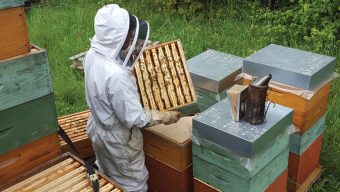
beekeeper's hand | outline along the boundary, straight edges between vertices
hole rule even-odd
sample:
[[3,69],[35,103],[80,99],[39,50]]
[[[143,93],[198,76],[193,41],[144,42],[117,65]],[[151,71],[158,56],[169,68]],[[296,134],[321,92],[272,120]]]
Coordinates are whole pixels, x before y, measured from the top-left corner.
[[150,111],[151,115],[151,120],[149,124],[149,126],[152,126],[157,125],[162,123],[166,125],[173,124],[171,123],[176,123],[180,118],[180,114],[182,113],[175,111],[164,111],[152,110]]

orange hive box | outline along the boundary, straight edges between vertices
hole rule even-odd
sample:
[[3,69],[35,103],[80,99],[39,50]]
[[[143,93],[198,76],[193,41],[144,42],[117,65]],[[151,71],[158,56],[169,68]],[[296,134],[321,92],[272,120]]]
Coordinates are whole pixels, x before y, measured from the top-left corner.
[[135,71],[142,104],[144,108],[148,109],[167,110],[171,110],[175,109],[178,110],[186,108],[191,108],[192,104],[195,104],[197,100],[191,78],[185,62],[186,62],[180,41],[177,40],[158,45],[154,47],[147,48],[142,55],[135,66]]
[[29,52],[31,47],[29,41],[27,29],[26,22],[24,7],[16,7],[14,8],[0,9],[0,46],[1,44],[0,53],[0,60],[6,59],[12,57],[27,53]]
[[145,163],[147,168],[149,172],[149,178],[148,182],[149,190],[155,192],[189,192],[193,191],[193,177],[192,164],[183,171],[179,171],[165,164],[150,156],[146,154],[145,157]]
[[[94,155],[94,153],[91,142],[88,137],[86,133],[86,127],[90,112],[89,110],[81,112],[61,117],[58,118],[58,122],[59,124],[65,131],[70,138],[81,155],[85,158],[86,158],[90,157]],[[73,152],[70,148],[60,136],[60,142],[62,149],[63,153],[68,151]]]
[[[293,124],[298,127],[302,131],[298,134],[303,134],[320,118],[326,113],[328,105],[328,95],[330,91],[331,87],[331,82],[328,82],[315,93],[309,100],[303,97],[284,90],[287,89],[294,90],[292,89],[301,90],[300,89],[288,86],[284,87],[285,85],[280,84],[283,89],[276,87],[272,87],[270,83],[270,87],[268,99],[273,102],[294,109],[293,118]],[[244,77],[243,84],[249,84],[250,80]]]
[[294,191],[299,189],[299,186],[305,185],[304,182],[310,182],[306,179],[317,169],[319,169],[319,161],[322,144],[322,136],[324,135],[320,135],[309,147],[305,152],[303,152],[301,156],[291,153],[290,152],[289,159],[288,167],[289,171],[288,173],[289,175],[289,191]]
[[35,141],[31,143],[27,144],[16,149],[6,153],[0,156],[0,192],[7,186],[9,186],[22,178],[21,175],[25,172],[34,168],[58,156],[61,152],[59,140],[57,134],[51,134]]
[[[81,160],[69,153],[66,153],[45,163],[38,167],[24,174],[24,178],[19,182],[6,189],[5,188],[5,192],[20,191],[20,190],[27,191],[61,191],[65,192],[76,191],[93,191],[91,184],[87,176],[86,168],[82,164]],[[107,177],[100,173],[99,172],[99,177],[100,191],[111,192],[124,192],[125,190]]]

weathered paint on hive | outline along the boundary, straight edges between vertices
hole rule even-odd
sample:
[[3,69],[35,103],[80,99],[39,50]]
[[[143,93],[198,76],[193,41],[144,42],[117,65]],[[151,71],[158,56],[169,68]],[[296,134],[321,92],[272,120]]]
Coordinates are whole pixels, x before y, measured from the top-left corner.
[[323,132],[324,128],[324,124],[326,117],[326,115],[325,115],[319,119],[310,129],[302,135],[297,134],[299,133],[294,133],[290,135],[290,152],[295,154],[300,155],[305,152],[308,148]]
[[332,57],[295,49],[272,44],[244,59],[242,68],[242,72],[255,76],[262,76],[271,73],[272,75],[272,80],[281,83],[309,90],[312,90],[317,87],[327,79],[334,72],[335,64],[335,58]]
[[210,49],[192,58],[187,61],[189,71],[195,87],[197,87],[208,90],[214,93],[218,93],[233,85],[234,83],[234,78],[241,72],[242,62],[243,58],[225,53]]
[[258,153],[260,153],[268,144],[274,138],[283,132],[287,126],[289,126],[292,122],[292,110],[277,104],[269,106],[265,123],[260,125],[250,125],[244,121],[236,122],[232,121],[230,109],[229,100],[226,98],[195,117],[193,120],[193,129],[198,137],[206,139],[230,150],[243,157],[251,158]]
[[57,128],[57,118],[55,102],[53,93],[48,95],[20,105],[1,111],[0,112],[0,154],[5,153],[18,147],[36,140],[41,138],[49,134],[56,132]]
[[4,9],[14,7],[23,6],[24,4],[24,0],[1,0],[0,3],[0,9]]
[[252,158],[245,158],[235,154],[229,150],[204,139],[197,139],[193,134],[193,142],[192,151],[193,155],[198,157],[236,175],[243,178],[247,179],[251,179],[274,159],[283,151],[288,147],[289,139],[288,131],[283,133],[277,137],[272,139],[267,148],[261,153]]
[[5,60],[0,61],[0,111],[4,110],[9,108],[32,100],[40,97],[44,96],[53,92],[51,80],[50,72],[47,59],[47,51],[39,49],[38,52],[36,49],[27,54]]
[[288,164],[288,157],[289,149],[287,148],[282,152],[264,168],[252,179],[245,179],[238,176],[232,173],[214,165],[195,156],[193,156],[194,177],[222,191],[253,192],[263,191],[287,168]]

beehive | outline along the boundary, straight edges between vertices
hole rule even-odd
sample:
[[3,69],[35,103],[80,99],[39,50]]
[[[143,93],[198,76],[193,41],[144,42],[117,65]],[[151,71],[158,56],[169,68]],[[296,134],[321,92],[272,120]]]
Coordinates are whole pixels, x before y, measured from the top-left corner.
[[[324,135],[320,135],[301,155],[290,153],[289,158],[289,177],[290,181],[289,186],[289,191],[294,191],[304,184],[304,183],[309,182],[308,179],[313,173],[313,172],[318,170],[322,170],[321,166],[319,165],[320,155],[322,144],[322,136]],[[309,185],[310,186],[311,182]]]
[[[287,186],[288,170],[286,169],[281,175],[277,177],[275,181],[264,191],[266,192],[286,192]],[[204,182],[200,181],[199,179],[195,178],[194,181],[194,192],[219,192],[221,191],[217,189]]]
[[[312,95],[309,99],[304,97],[304,96],[308,91],[298,88],[286,85],[280,84],[276,82],[271,81],[269,84],[268,99],[273,102],[294,109],[293,118],[293,124],[300,129],[299,134],[303,134],[310,129],[313,124],[326,113],[328,105],[328,96],[331,89],[331,81],[326,83]],[[243,79],[243,84],[249,84],[251,78],[247,77]]]
[[25,13],[23,5],[23,1],[14,1],[2,0],[0,3],[0,46],[1,44],[0,53],[0,60],[5,59],[27,53],[29,52],[31,47],[29,41],[28,33],[26,24],[26,20]]
[[250,125],[244,121],[236,122],[232,120],[229,100],[226,98],[198,115],[193,120],[193,133],[197,136],[212,142],[222,147],[224,147],[243,157],[252,158],[257,154],[262,152],[266,146],[286,128],[291,125],[292,111],[291,109],[278,105],[269,105],[265,123],[260,125]]
[[[58,118],[58,122],[60,126],[64,129],[67,135],[68,135],[78,151],[84,158],[90,157],[94,155],[94,153],[91,142],[88,137],[86,131],[86,126],[90,113],[89,109],[85,111],[81,112],[61,117]],[[60,142],[62,149],[63,152],[73,152],[63,139],[60,136]]]
[[192,164],[185,169],[181,171],[177,170],[162,162],[153,157],[146,154],[145,157],[145,164],[149,172],[148,187],[151,192],[192,192],[193,190],[193,175]]
[[[63,191],[72,192],[70,191],[79,192],[89,192],[93,191],[91,184],[87,177],[87,173],[85,168],[80,160],[74,156],[68,153],[66,153],[56,158],[47,162],[33,170],[25,176],[25,179],[14,185],[4,190],[5,192],[18,191]],[[121,192],[125,191],[118,185],[108,178],[99,172],[99,178],[100,190],[108,192]]]
[[60,155],[61,151],[57,133],[52,134],[44,137],[28,144],[22,146],[14,150],[8,152],[0,156],[0,192],[7,186],[12,184],[16,182],[16,180],[22,178],[21,175],[26,172]]
[[242,68],[242,72],[254,76],[262,76],[271,73],[272,75],[272,80],[287,85],[308,90],[313,90],[321,85],[334,71],[336,62],[334,57],[327,56],[305,51],[282,46],[271,44],[244,59]]
[[196,97],[189,72],[188,71],[182,47],[180,41],[174,41],[165,43],[146,49],[135,66],[135,71],[142,104],[145,109],[170,110],[184,110],[191,107],[192,105],[196,103]]
[[169,125],[160,124],[149,128],[143,129],[142,130],[144,141],[144,152],[149,155],[174,168],[180,171],[184,170],[192,164],[191,145],[191,137],[192,117],[183,117],[176,123]]
[[189,71],[192,78],[193,83],[197,96],[197,100],[200,110],[203,111],[223,99],[227,96],[226,91],[227,89],[235,84],[234,78],[239,74],[240,74],[242,65],[242,58],[237,56],[232,55],[214,50],[210,49],[192,58],[187,61]]

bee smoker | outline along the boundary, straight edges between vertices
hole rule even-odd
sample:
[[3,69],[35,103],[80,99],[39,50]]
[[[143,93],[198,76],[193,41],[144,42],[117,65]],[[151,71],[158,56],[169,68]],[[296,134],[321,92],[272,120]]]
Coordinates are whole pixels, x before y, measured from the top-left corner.
[[268,86],[269,82],[273,75],[269,74],[268,75],[261,77],[255,79],[250,82],[248,89],[248,97],[246,101],[245,110],[245,121],[249,123],[254,125],[261,124],[264,122],[265,116],[265,105],[267,94]]

